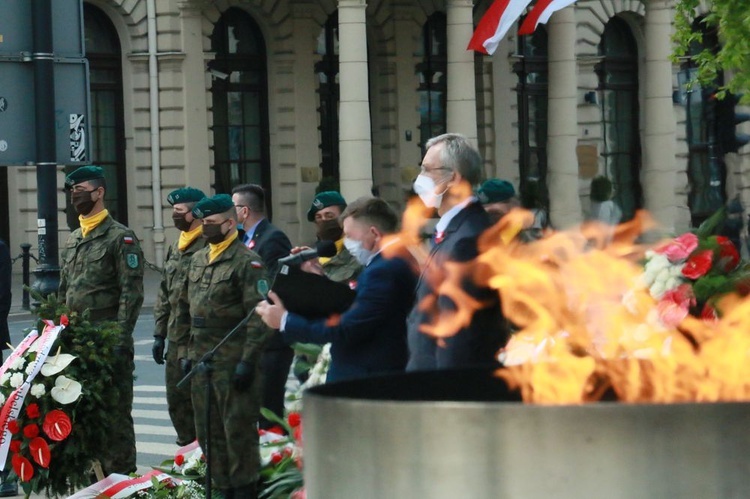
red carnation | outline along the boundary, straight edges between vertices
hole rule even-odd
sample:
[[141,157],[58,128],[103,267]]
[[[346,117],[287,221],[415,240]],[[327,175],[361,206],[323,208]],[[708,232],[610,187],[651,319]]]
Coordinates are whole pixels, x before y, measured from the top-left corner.
[[32,457],[36,463],[45,468],[49,468],[50,458],[50,449],[45,439],[41,437],[36,437],[29,443],[29,450]]
[[690,256],[682,270],[682,274],[686,277],[694,280],[698,279],[707,273],[711,268],[713,257],[713,250],[705,250]]
[[39,428],[37,424],[27,424],[23,429],[23,434],[26,438],[31,439],[33,439],[39,435]]
[[273,464],[277,464],[282,461],[283,458],[280,452],[274,452],[271,456],[271,461]]
[[284,429],[277,425],[275,425],[273,426],[267,430],[267,432],[272,433],[274,433],[278,435],[284,435]]
[[27,406],[26,411],[27,416],[32,419],[38,418],[40,416],[40,412],[38,404],[34,403],[32,403]]
[[58,441],[64,440],[70,433],[72,428],[72,424],[67,414],[60,410],[53,410],[48,413],[45,418],[43,424],[43,429],[45,433],[51,440]]
[[291,457],[293,453],[292,449],[288,447],[284,447],[281,452],[284,458],[285,457]]
[[19,454],[14,454],[12,458],[12,465],[14,470],[16,474],[22,482],[26,482],[30,481],[34,473],[34,469],[32,463],[27,459]]
[[289,425],[293,428],[296,428],[301,422],[301,416],[299,412],[291,412],[288,417],[288,421]]
[[21,441],[19,440],[12,440],[10,444],[9,448],[12,453],[16,453],[20,452],[21,448]]
[[730,272],[736,268],[740,260],[740,256],[734,244],[727,238],[723,236],[717,236],[716,239],[719,245],[718,264],[724,272]]
[[10,433],[15,435],[16,434],[20,431],[20,427],[17,420],[11,420],[8,424],[8,429]]
[[182,466],[184,464],[185,460],[184,456],[183,454],[180,454],[176,455],[174,460],[174,464],[178,466]]

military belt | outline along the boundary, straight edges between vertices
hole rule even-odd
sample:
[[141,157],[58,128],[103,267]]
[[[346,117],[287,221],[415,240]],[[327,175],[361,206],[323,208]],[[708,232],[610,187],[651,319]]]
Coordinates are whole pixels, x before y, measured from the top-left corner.
[[119,308],[117,307],[107,307],[109,308],[95,309],[89,309],[89,321],[104,321],[106,320],[117,321]]
[[207,318],[194,316],[191,321],[192,327],[199,328],[231,328],[237,325],[243,318]]

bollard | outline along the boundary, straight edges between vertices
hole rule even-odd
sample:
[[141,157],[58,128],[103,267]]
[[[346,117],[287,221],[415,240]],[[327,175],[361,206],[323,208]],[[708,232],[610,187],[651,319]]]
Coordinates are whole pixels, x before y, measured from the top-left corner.
[[22,301],[22,308],[26,310],[30,310],[30,299],[29,295],[30,275],[30,263],[31,253],[30,255],[31,244],[27,243],[21,243],[22,255],[23,288]]

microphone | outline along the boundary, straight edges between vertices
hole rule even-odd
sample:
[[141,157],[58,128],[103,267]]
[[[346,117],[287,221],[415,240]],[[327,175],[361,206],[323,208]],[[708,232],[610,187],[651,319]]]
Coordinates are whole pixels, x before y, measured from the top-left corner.
[[312,249],[307,249],[295,254],[280,258],[277,263],[280,265],[285,265],[294,266],[301,265],[302,263],[317,257],[331,257],[335,256],[337,252],[335,242],[328,240],[324,240],[316,242],[316,248]]

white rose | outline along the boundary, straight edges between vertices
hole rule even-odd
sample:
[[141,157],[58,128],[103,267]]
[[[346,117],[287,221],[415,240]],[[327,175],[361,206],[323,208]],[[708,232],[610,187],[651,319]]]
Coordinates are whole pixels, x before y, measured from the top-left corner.
[[15,388],[19,387],[23,382],[24,380],[24,376],[22,372],[17,372],[12,374],[10,378],[10,386],[14,388]]
[[25,373],[27,374],[31,374],[35,366],[35,363],[31,362],[26,366]]
[[656,281],[651,287],[650,292],[651,296],[659,301],[661,299],[666,291],[665,282]]
[[11,371],[12,370],[22,370],[25,364],[25,359],[21,356],[17,356],[13,361],[10,366]]
[[44,385],[40,383],[37,383],[32,385],[30,392],[32,396],[34,396],[38,398],[42,397],[46,392],[46,389]]
[[655,282],[664,282],[664,283],[671,277],[669,268],[664,268],[659,271],[657,275],[656,274]]
[[1,377],[0,375],[0,385],[6,385],[9,379],[10,379],[11,373],[6,371]]

